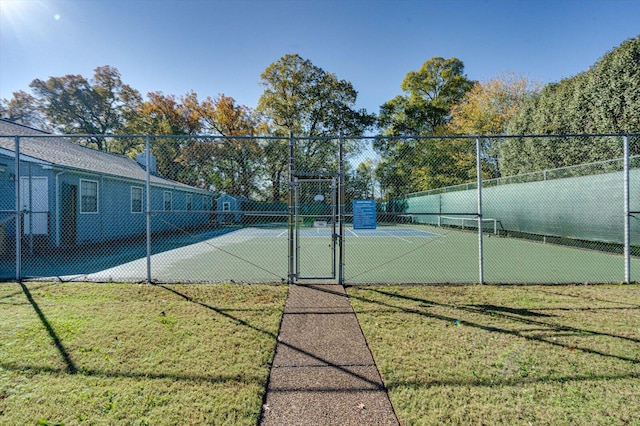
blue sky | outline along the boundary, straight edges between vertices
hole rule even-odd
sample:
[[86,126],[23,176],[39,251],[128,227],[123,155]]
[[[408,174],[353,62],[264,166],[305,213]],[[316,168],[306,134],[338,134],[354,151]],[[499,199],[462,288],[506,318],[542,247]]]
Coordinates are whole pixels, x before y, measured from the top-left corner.
[[401,93],[400,84],[407,72],[417,69],[433,56],[456,57],[464,62],[466,75],[473,80],[484,80],[506,72],[514,72],[544,83],[558,81],[586,70],[605,54],[625,40],[640,34],[640,0],[395,0],[7,0],[0,0],[0,98],[9,99],[15,90],[26,90],[33,79],[77,73],[89,78],[97,66],[108,65],[118,68],[124,81],[144,94],[154,91],[180,96],[192,90],[202,99],[223,93],[236,99],[238,103],[254,108],[263,89],[260,85],[260,75],[266,67],[288,53],[296,53],[339,78],[350,81],[359,93],[357,106],[377,113],[381,104]]

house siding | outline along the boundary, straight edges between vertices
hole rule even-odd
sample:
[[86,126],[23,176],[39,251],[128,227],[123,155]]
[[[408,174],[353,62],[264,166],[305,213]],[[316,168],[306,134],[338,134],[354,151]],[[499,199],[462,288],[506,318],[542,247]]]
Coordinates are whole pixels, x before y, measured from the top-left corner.
[[[21,144],[21,156],[29,159],[21,161],[20,170],[21,178],[38,177],[46,178],[48,208],[46,233],[43,237],[50,248],[64,245],[64,214],[75,214],[75,230],[72,234],[74,241],[66,241],[66,244],[91,244],[146,235],[146,188],[145,173],[135,161],[75,146],[71,147],[86,159],[88,164],[112,161],[118,163],[118,173],[128,172],[130,176],[117,176],[94,170],[84,170],[74,166],[56,164],[39,152],[46,148],[46,144],[29,147],[28,141]],[[207,191],[164,179],[158,176],[151,175],[151,185],[152,233],[186,230],[209,224],[212,213],[211,209],[213,194]],[[3,136],[0,140],[0,162],[4,170],[0,175],[0,227],[3,232],[5,245],[15,243],[15,188],[15,179],[11,182],[9,175],[16,175],[13,139]],[[81,180],[97,182],[97,212],[82,212]],[[131,212],[131,186],[142,188],[142,212]],[[164,212],[163,195],[166,190],[172,193],[172,211]],[[76,187],[75,200],[64,199],[71,196],[62,189]],[[60,140],[47,139],[47,143],[55,141],[57,145],[51,148],[53,158],[59,148]],[[186,194],[192,194],[191,211],[187,211]],[[6,121],[2,121],[2,128],[13,128]],[[75,212],[69,211],[69,207],[75,205]]]

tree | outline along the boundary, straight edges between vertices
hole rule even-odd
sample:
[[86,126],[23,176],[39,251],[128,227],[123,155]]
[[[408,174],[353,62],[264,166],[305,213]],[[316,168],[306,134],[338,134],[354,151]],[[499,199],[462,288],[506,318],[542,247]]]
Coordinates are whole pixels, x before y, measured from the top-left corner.
[[[515,135],[538,134],[631,133],[640,131],[640,35],[622,43],[619,47],[608,53],[587,71],[544,87],[538,95],[527,98],[517,114],[508,122],[507,133]],[[540,139],[533,144],[531,140],[519,139],[510,139],[500,144],[499,153],[502,173],[513,175],[549,168],[555,168],[610,159],[622,156],[622,143],[610,137],[591,138],[587,145],[582,138]],[[631,154],[640,154],[640,147],[632,143]]]
[[640,34],[636,37],[626,40],[619,47],[608,53],[588,71],[589,77],[588,90],[595,95],[590,98],[594,105],[594,122],[597,132],[635,133],[640,132]]
[[[80,134],[103,135],[119,132],[125,124],[125,118],[141,101],[141,97],[138,92],[122,82],[119,72],[109,65],[95,68],[93,79],[89,80],[80,75],[68,75],[61,77],[52,77],[45,81],[38,79],[33,80],[30,84],[42,112],[55,130],[68,134]],[[111,152],[122,153],[118,146],[111,147],[105,137],[97,136],[89,138],[86,142],[94,145],[100,150]]]
[[27,126],[33,127],[42,130],[50,130],[46,120],[40,110],[38,100],[30,94],[21,90],[13,93],[12,99],[8,101],[2,100],[0,104],[1,117],[14,122]]
[[405,94],[397,96],[381,106],[378,123],[383,134],[389,136],[414,135],[431,135],[441,133],[442,128],[450,118],[451,108],[462,100],[467,92],[474,86],[474,82],[470,80],[463,74],[464,68],[463,62],[456,58],[445,59],[440,57],[434,57],[425,62],[418,71],[410,71],[403,80],[401,88]]
[[[257,112],[265,117],[273,134],[286,137],[292,132],[297,136],[319,139],[307,139],[300,148],[299,167],[314,171],[335,166],[336,154],[335,144],[323,138],[329,136],[335,137],[342,133],[346,135],[358,136],[373,125],[375,117],[364,110],[355,110],[357,93],[350,82],[338,79],[335,74],[328,73],[296,54],[288,54],[268,66],[261,76],[261,84],[265,89],[259,100]],[[271,181],[272,201],[280,201],[283,193],[283,179],[287,166],[287,145],[283,141],[271,140],[265,148],[266,165]],[[358,149],[352,145],[349,149]]]
[[531,82],[524,76],[517,76],[512,73],[503,74],[473,86],[466,94],[463,100],[452,107],[451,112],[451,119],[448,123],[448,131],[453,134],[466,135],[500,135],[506,132],[508,123],[516,116],[526,99],[539,91],[539,85]]
[[[248,107],[236,104],[235,99],[221,94],[215,100],[208,96],[202,103],[194,91],[178,98],[173,95],[165,95],[160,92],[148,93],[148,99],[139,106],[135,120],[130,121],[126,129],[131,134],[169,135],[173,137],[154,137],[152,143],[152,152],[157,158],[158,172],[164,176],[184,183],[231,194],[249,197],[259,195],[260,190],[258,181],[263,170],[262,163],[262,148],[256,139],[242,138],[244,136],[256,136],[262,129],[262,125]],[[142,141],[137,141],[141,144],[133,148],[132,155],[143,150]]]
[[[160,92],[152,92],[147,94],[148,100],[138,105],[134,116],[123,129],[126,133],[137,134],[184,136],[197,134],[202,128],[197,109],[197,96],[193,91],[178,99],[173,95],[165,95]],[[185,145],[193,142],[187,139],[155,137],[152,142],[152,154],[156,157],[158,173],[167,178],[175,180],[192,185],[206,185],[199,180],[196,172],[180,160]],[[133,156],[144,150],[143,141],[137,141],[138,145],[129,147],[129,155]]]
[[258,179],[261,175],[263,167],[262,162],[263,152],[262,147],[256,139],[238,138],[245,136],[256,136],[261,128],[261,124],[252,113],[250,108],[237,104],[233,98],[221,94],[215,100],[209,97],[199,104],[195,98],[190,99],[206,134],[223,137],[212,140],[196,141],[184,147],[181,157],[181,162],[189,165],[193,170],[201,173],[199,180],[207,180],[218,191],[230,194],[248,197],[256,197],[260,191]]
[[272,129],[278,134],[287,135],[291,131],[297,136],[335,136],[341,132],[347,135],[357,136],[373,125],[374,117],[362,109],[358,110],[354,109],[357,93],[350,82],[338,79],[335,74],[328,73],[298,55],[288,54],[268,66],[261,76],[261,84],[265,89],[259,100],[257,111],[267,118]]
[[408,72],[400,87],[406,93],[397,96],[381,106],[378,123],[381,136],[374,141],[373,147],[383,157],[376,172],[384,192],[389,196],[400,196],[407,193],[435,188],[443,185],[463,182],[468,179],[469,172],[474,166],[474,145],[462,140],[456,141],[445,139],[419,138],[422,136],[434,136],[444,134],[451,115],[451,108],[462,100],[466,94],[475,84],[463,74],[464,66],[460,59],[435,57],[424,63],[419,70]]
[[350,171],[348,166],[349,162],[345,163],[345,167],[347,171],[345,182],[346,204],[349,205],[353,199],[373,199],[375,195],[376,184],[375,173],[375,165],[373,159],[367,158],[366,160],[359,163],[354,171]]
[[[472,87],[461,102],[453,106],[451,110],[451,119],[447,124],[448,133],[463,135],[501,135],[506,133],[508,123],[516,117],[526,100],[539,92],[539,85],[531,82],[524,76],[517,76],[510,73],[500,75]],[[490,138],[482,138],[483,168],[487,179],[501,176],[499,168],[498,144]]]

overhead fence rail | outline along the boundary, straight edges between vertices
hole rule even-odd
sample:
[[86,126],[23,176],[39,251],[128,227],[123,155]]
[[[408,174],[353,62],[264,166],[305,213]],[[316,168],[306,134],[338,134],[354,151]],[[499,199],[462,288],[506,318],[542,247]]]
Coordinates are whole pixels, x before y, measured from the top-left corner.
[[52,135],[3,121],[0,136],[0,280],[46,280],[116,282],[277,282],[334,281],[345,284],[392,283],[557,283],[636,282],[640,275],[640,134],[512,136],[403,137],[318,137],[274,136],[252,137],[137,135]]

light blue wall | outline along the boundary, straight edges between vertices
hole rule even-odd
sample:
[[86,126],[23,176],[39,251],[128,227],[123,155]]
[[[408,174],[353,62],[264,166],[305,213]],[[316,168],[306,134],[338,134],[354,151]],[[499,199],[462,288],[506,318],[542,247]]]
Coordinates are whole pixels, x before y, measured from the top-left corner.
[[[31,176],[46,176],[48,183],[48,202],[49,206],[48,223],[49,234],[48,238],[50,246],[57,246],[60,234],[57,228],[62,227],[63,199],[62,188],[65,183],[77,187],[76,210],[76,244],[92,243],[146,235],[146,194],[145,183],[92,174],[66,169],[54,169],[44,168],[39,165],[32,165],[30,170]],[[190,191],[180,188],[165,188],[151,185],[152,210],[160,211],[164,210],[164,190],[172,192],[172,211],[152,214],[152,233],[191,229],[209,224],[212,214],[213,196],[204,194],[198,190]],[[15,182],[9,181],[9,173],[15,173],[13,159],[0,155],[0,163],[7,166],[6,170],[0,174],[0,210],[15,210]],[[98,213],[81,213],[81,180],[98,181]],[[143,189],[142,213],[131,212],[131,186],[139,187]],[[0,213],[0,222],[9,218],[4,227],[5,236],[12,239],[15,235],[15,221],[12,213]],[[22,163],[21,170],[22,177],[29,176],[29,167],[27,163]],[[186,196],[189,192],[192,196],[192,210],[187,212]]]
[[[143,183],[131,182],[105,177],[99,179],[99,214],[80,213],[80,184],[78,178],[78,233],[77,238],[79,243],[113,240],[134,236],[144,235],[146,230],[146,190]],[[204,210],[204,198],[208,196],[196,191],[191,192],[181,189],[152,186],[151,185],[151,225],[152,233],[169,232],[188,230],[208,224],[211,213]],[[131,190],[133,186],[143,188],[143,213],[136,213],[131,211]],[[172,194],[172,207],[171,211],[165,211],[164,202],[164,194],[166,190]],[[186,211],[186,194],[192,194],[192,211]]]
[[242,218],[242,214],[237,213],[235,214],[222,214],[219,212],[223,212],[224,203],[229,203],[229,211],[240,211],[241,199],[227,194],[224,194],[219,197],[216,202],[217,210],[218,211],[217,218],[218,223],[240,222]]

